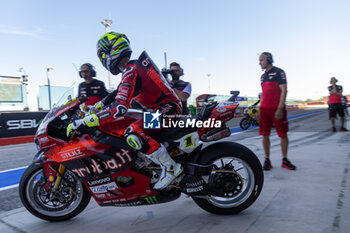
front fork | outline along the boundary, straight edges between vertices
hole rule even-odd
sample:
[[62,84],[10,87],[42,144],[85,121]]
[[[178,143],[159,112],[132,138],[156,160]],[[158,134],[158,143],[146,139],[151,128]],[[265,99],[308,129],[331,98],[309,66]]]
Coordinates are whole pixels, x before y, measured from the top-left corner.
[[252,117],[250,115],[246,115],[248,116],[245,118],[247,118],[247,122],[249,126],[249,128],[252,123]]
[[[47,182],[45,186],[46,191],[48,191],[50,187],[53,182],[55,180],[53,189],[57,191],[58,190],[62,180],[62,177],[64,177],[66,171],[66,167],[62,164],[59,164],[59,167],[57,171],[54,167],[58,166],[57,165],[57,163],[51,160],[46,159],[44,153],[44,151],[39,151],[35,156],[33,160],[33,163],[42,164],[44,168],[44,172],[46,177],[47,177]],[[56,177],[56,181],[55,179],[55,175]]]
[[[54,168],[57,164],[58,163],[46,162],[48,161],[44,162],[44,168],[45,174],[47,178],[47,182],[45,186],[46,191],[48,191],[50,188],[52,183],[54,182],[54,187],[53,185],[54,190],[58,190],[62,180],[63,175],[64,176],[66,169],[66,168],[64,165],[60,164],[58,170],[54,169]],[[56,176],[56,180],[55,178]]]
[[57,191],[59,187],[59,186],[61,183],[62,177],[64,176],[66,169],[66,167],[64,165],[60,164],[58,169],[58,173],[56,175],[57,177],[53,187],[55,191],[56,190]]

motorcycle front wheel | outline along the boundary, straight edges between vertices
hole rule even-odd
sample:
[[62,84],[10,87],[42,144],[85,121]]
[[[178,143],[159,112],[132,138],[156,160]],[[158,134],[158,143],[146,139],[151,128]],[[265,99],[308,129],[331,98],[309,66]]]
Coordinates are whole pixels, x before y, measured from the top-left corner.
[[74,217],[86,208],[91,198],[91,196],[89,192],[74,173],[68,170],[66,172],[57,191],[53,189],[53,182],[47,191],[46,189],[47,179],[45,175],[43,166],[39,164],[31,164],[25,171],[22,176],[19,185],[19,192],[20,198],[23,204],[28,211],[37,217],[49,221],[63,221]]
[[255,154],[245,146],[232,142],[220,142],[211,146],[200,155],[199,163],[205,165],[216,165],[218,172],[214,175],[218,178],[214,179],[220,186],[216,187],[225,195],[218,196],[210,195],[199,197],[193,197],[193,199],[198,206],[211,213],[227,215],[239,213],[247,208],[256,201],[262,189],[264,177],[262,167],[259,160]]
[[240,122],[240,127],[244,130],[246,130],[250,127],[251,123],[251,117],[247,116],[243,118],[242,119]]

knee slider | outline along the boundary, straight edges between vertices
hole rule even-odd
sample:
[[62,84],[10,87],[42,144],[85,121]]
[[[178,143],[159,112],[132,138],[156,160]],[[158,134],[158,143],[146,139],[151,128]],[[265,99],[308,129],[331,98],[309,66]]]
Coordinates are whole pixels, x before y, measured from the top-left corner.
[[143,138],[138,135],[134,134],[130,134],[126,137],[126,141],[128,145],[134,149],[143,152],[141,153],[146,153],[149,149],[149,144],[142,139]]
[[126,138],[126,142],[127,142],[129,146],[136,150],[140,151],[144,153],[149,150],[149,145],[147,141],[147,139],[145,139],[137,132],[135,132],[133,127],[131,126],[130,126],[125,130],[124,134]]
[[134,134],[131,134],[127,136],[126,140],[129,146],[135,149],[136,150],[141,150],[143,146],[143,144],[142,140],[139,136]]

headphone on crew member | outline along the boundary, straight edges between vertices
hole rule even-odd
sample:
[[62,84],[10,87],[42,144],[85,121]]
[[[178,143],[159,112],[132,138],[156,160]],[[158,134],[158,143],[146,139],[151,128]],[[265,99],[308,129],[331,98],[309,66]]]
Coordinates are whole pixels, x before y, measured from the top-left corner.
[[[95,68],[92,64],[88,63],[85,63],[81,65],[81,67],[83,66],[87,66],[89,68],[91,75],[91,77],[96,77],[96,73]],[[81,71],[79,71],[79,75],[82,79],[83,78],[81,74]]]
[[336,84],[338,81],[335,77],[332,77],[330,80],[330,84],[333,78],[334,79]]
[[172,62],[169,66],[169,68],[173,66],[178,66],[179,67],[181,72],[180,73],[179,77],[183,76],[184,75],[184,71],[181,67],[177,62]]
[[272,65],[274,61],[273,58],[272,54],[269,52],[263,52],[262,54],[266,56],[266,59],[268,63]]

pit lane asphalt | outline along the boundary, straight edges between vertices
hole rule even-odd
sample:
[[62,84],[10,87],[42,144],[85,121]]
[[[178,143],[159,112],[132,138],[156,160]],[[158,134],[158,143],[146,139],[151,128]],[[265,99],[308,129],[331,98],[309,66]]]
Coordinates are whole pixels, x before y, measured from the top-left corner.
[[[265,173],[265,182],[261,195],[253,205],[238,215],[230,216],[218,216],[209,214],[197,207],[193,201],[184,197],[169,203],[151,206],[122,208],[113,208],[100,207],[92,200],[87,209],[75,218],[65,223],[50,223],[37,219],[24,209],[19,201],[17,188],[0,191],[0,232],[75,232],[79,231],[90,232],[110,231],[115,232],[176,232],[180,231],[189,232],[332,232],[350,232],[350,223],[345,219],[350,219],[350,189],[349,185],[350,161],[350,133],[330,133],[330,124],[326,111],[311,115],[290,122],[290,144],[289,157],[298,167],[297,171],[290,171],[280,168],[281,153],[277,136],[273,133],[271,137],[272,146],[271,151],[271,158],[274,168],[270,171]],[[27,165],[31,160],[36,149],[32,144],[21,144],[0,148],[0,170],[8,169]],[[261,139],[257,134],[257,128],[246,132],[233,135],[226,139],[238,142],[248,147],[256,153],[260,160],[263,160],[263,152],[261,144]]]

